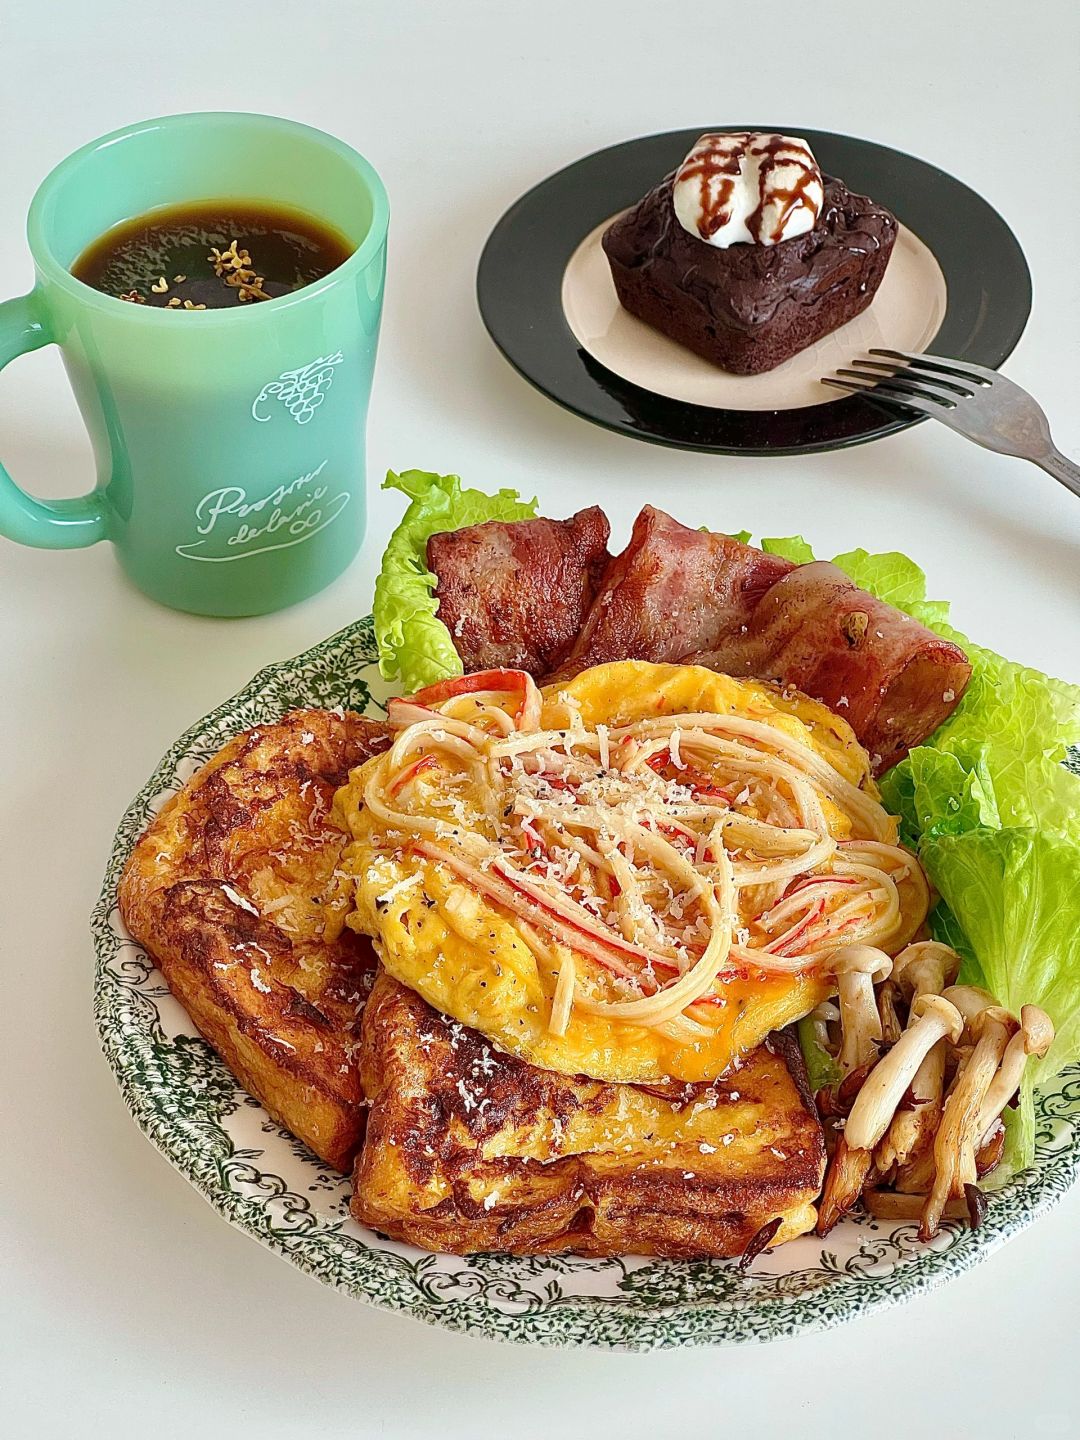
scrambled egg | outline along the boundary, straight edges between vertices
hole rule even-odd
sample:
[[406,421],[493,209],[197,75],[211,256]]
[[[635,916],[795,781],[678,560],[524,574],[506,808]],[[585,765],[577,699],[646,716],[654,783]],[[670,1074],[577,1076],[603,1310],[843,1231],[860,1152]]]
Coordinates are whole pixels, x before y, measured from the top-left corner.
[[[487,1036],[497,1047],[543,1068],[614,1082],[709,1081],[723,1072],[736,1057],[757,1047],[769,1032],[804,1015],[831,992],[829,981],[795,974],[728,978],[722,986],[727,1003],[714,1007],[711,1035],[692,1044],[679,1043],[654,1029],[573,1008],[565,1034],[557,1035],[548,1028],[556,977],[519,936],[513,920],[438,865],[387,843],[381,823],[364,808],[362,797],[370,762],[354,771],[335,799],[335,816],[352,839],[343,852],[340,869],[355,880],[355,908],[345,923],[371,938],[387,971],[441,1012]],[[844,720],[800,693],[788,696],[761,682],[736,680],[698,667],[624,662],[595,667],[544,692],[543,728],[567,727],[566,696],[576,703],[586,727],[623,725],[659,715],[689,712],[732,713],[773,725],[817,751],[846,779],[875,795],[867,757]],[[418,776],[410,787],[409,808],[415,814],[438,814],[438,773]],[[837,839],[849,834],[848,818],[824,800],[825,821]]]

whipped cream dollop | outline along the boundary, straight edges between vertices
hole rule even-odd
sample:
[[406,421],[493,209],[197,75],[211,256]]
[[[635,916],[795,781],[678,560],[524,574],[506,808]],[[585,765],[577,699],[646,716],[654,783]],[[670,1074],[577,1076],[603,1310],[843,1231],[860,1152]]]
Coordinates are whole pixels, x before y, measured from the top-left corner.
[[738,132],[701,135],[679,168],[674,180],[673,201],[676,217],[685,230],[709,244],[724,249],[740,242],[770,246],[806,233],[814,227],[823,207],[824,187],[820,170],[805,139],[775,134]]

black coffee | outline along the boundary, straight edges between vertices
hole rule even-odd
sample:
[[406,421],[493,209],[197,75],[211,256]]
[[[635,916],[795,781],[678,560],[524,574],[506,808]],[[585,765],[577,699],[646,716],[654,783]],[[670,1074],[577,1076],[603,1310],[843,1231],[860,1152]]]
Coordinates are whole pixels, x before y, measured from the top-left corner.
[[304,213],[285,206],[232,201],[191,203],[164,207],[113,227],[85,250],[70,269],[75,277],[99,291],[134,303],[173,309],[212,309],[249,304],[286,295],[323,278],[346,260],[355,248],[338,230]]

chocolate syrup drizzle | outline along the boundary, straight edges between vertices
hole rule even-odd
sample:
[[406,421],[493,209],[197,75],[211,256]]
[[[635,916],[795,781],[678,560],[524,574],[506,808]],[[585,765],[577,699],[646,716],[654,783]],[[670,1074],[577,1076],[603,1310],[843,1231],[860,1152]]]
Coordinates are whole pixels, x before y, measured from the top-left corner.
[[[758,168],[758,204],[747,220],[747,228],[757,243],[776,243],[781,240],[789,218],[798,208],[811,210],[815,224],[822,206],[809,195],[809,186],[822,184],[820,173],[805,151],[783,136],[717,133],[702,136],[677,174],[678,181],[698,178],[700,215],[697,226],[700,235],[706,240],[730,221],[732,195],[745,156],[765,157]],[[770,176],[783,165],[796,166],[800,175],[790,187],[773,185],[770,192]],[[780,201],[780,211],[776,224],[767,240],[764,233],[764,212],[767,201]]]

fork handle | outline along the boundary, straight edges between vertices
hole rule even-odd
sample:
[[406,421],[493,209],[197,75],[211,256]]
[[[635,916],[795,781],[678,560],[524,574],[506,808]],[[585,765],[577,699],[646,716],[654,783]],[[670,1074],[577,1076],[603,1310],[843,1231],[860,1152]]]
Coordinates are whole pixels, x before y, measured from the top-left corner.
[[1046,455],[1035,457],[1035,463],[1055,478],[1075,495],[1080,496],[1080,466],[1052,447]]

